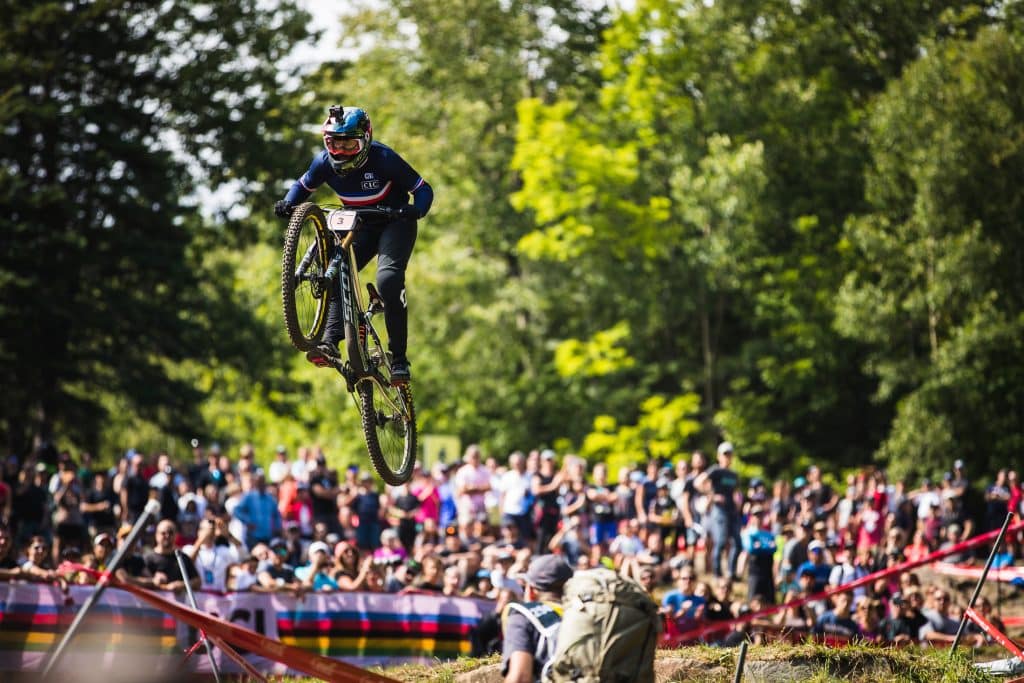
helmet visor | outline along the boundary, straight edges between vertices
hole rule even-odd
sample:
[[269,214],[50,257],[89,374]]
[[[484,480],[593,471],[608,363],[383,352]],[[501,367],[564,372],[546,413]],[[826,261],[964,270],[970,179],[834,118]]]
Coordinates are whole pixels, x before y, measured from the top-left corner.
[[361,152],[365,144],[363,139],[358,137],[346,137],[325,135],[324,140],[326,148],[330,154],[344,156],[353,156]]

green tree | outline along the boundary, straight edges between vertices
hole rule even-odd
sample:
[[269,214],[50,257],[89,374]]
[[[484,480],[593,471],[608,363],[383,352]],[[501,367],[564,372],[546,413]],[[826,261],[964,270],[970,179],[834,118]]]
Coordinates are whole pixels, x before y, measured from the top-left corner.
[[252,144],[267,132],[261,112],[278,102],[278,62],[304,33],[303,15],[288,1],[270,11],[257,1],[162,4],[100,0],[93,2],[4,3],[5,22],[0,33],[6,57],[0,64],[0,189],[6,209],[0,217],[0,310],[7,333],[0,339],[0,375],[5,390],[0,402],[1,427],[11,448],[22,452],[31,436],[48,441],[56,431],[86,447],[96,448],[107,409],[124,409],[171,432],[187,434],[201,426],[197,410],[201,390],[172,372],[175,365],[189,359],[259,365],[258,352],[242,361],[235,340],[212,332],[220,319],[231,319],[244,339],[246,319],[230,299],[207,300],[199,294],[204,277],[200,250],[223,235],[196,239],[203,226],[195,201],[198,184],[247,179],[247,168],[266,164],[274,144]]
[[898,472],[928,473],[947,466],[953,457],[968,457],[979,469],[1015,458],[1022,445],[1021,334],[1023,296],[1019,285],[1022,257],[1020,211],[1024,170],[1024,98],[1021,94],[1024,49],[1018,32],[995,26],[970,36],[927,45],[925,55],[896,80],[873,108],[871,123],[872,164],[867,184],[872,211],[848,223],[846,237],[857,258],[840,291],[837,326],[847,336],[868,340],[872,345],[866,368],[879,379],[878,399],[894,399],[899,406],[889,434],[878,455],[894,463]]

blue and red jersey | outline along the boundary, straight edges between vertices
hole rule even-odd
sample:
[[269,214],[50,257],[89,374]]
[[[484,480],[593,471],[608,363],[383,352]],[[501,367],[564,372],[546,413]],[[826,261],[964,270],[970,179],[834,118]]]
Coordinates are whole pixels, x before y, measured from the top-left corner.
[[305,200],[321,185],[326,184],[333,190],[345,206],[384,205],[394,207],[406,206],[412,194],[414,204],[421,218],[428,212],[433,200],[433,188],[398,153],[382,143],[372,141],[369,156],[362,166],[340,176],[331,168],[327,151],[322,149],[314,158],[309,168],[291,188],[285,198],[289,204],[296,205]]

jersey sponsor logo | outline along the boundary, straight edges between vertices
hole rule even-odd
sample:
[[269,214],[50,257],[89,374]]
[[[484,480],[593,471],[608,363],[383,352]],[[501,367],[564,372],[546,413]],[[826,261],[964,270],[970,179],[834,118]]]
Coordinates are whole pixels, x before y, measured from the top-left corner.
[[361,185],[362,189],[367,191],[376,190],[380,189],[381,185],[380,180],[374,179],[372,180],[364,180]]

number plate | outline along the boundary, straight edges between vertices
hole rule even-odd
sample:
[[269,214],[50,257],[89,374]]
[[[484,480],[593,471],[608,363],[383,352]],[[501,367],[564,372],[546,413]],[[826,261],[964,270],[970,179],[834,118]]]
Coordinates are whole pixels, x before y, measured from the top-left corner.
[[347,232],[355,229],[358,215],[355,211],[342,209],[332,211],[328,216],[327,221],[329,229],[336,232]]

